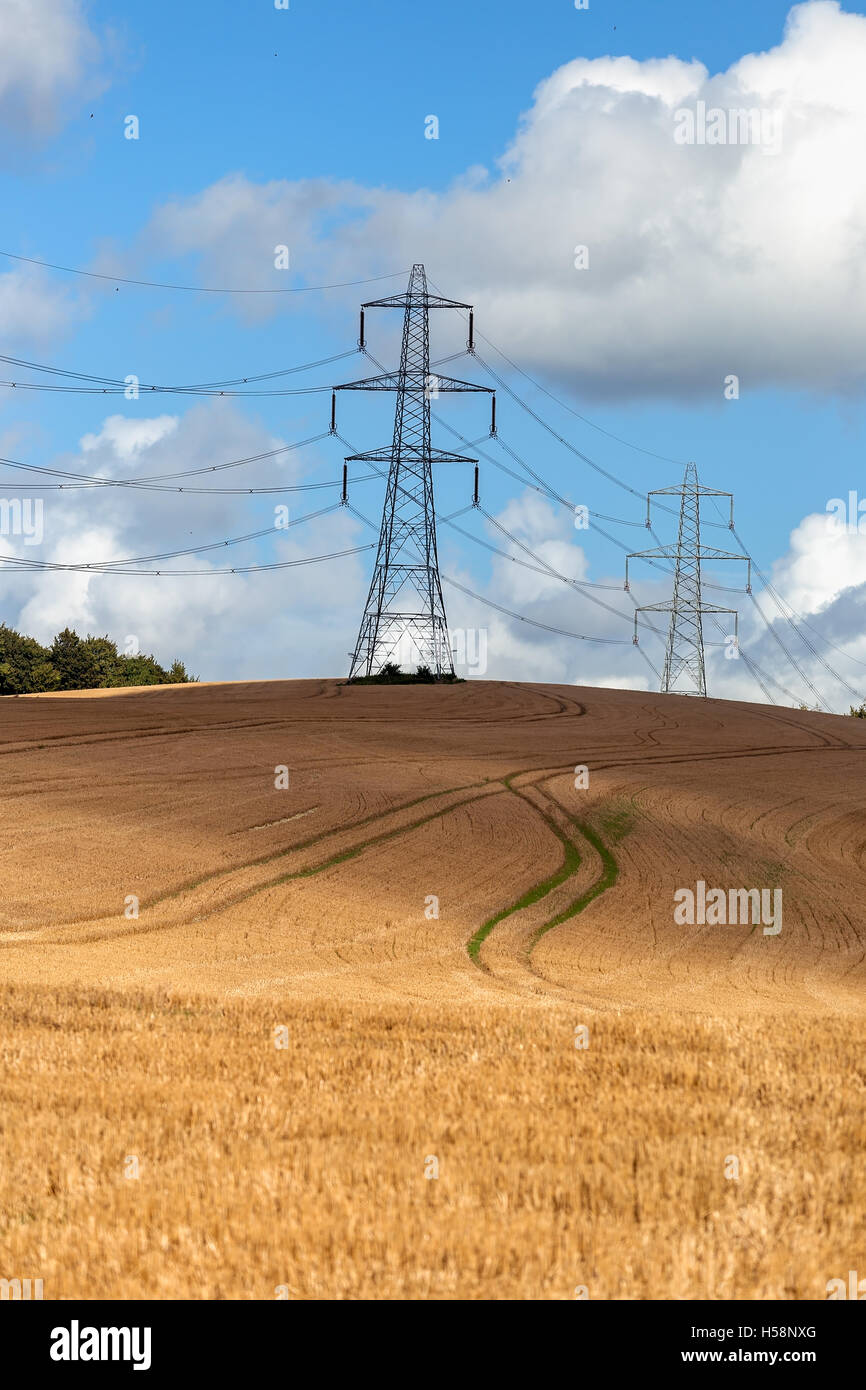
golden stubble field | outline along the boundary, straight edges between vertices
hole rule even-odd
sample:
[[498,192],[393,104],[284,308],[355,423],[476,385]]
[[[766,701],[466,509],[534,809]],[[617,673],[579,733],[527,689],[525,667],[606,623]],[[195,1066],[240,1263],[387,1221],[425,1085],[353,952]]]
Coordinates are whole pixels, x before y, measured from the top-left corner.
[[[863,721],[789,710],[617,691],[475,682],[447,688],[365,688],[313,681],[174,688],[112,695],[3,701],[0,944],[0,1278],[43,1278],[45,1298],[825,1298],[827,1281],[866,1268],[866,1090]],[[783,929],[675,925],[673,892],[701,878],[710,886],[783,889]],[[575,766],[589,769],[589,786],[575,787]]]

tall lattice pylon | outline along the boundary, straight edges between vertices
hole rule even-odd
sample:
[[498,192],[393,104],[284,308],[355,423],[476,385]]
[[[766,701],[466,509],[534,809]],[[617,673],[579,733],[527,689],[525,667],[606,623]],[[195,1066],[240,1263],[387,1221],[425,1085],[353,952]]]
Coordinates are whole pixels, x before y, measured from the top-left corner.
[[680,500],[678,539],[676,545],[663,545],[651,550],[633,553],[627,557],[625,589],[629,590],[628,563],[631,558],[675,561],[673,594],[670,601],[636,608],[634,643],[638,642],[638,620],[641,613],[667,612],[671,614],[661,686],[662,692],[707,696],[703,628],[703,615],[734,615],[734,632],[727,640],[737,642],[737,610],[704,603],[702,597],[702,562],[710,560],[739,559],[749,564],[747,593],[751,587],[750,562],[747,556],[701,545],[700,498],[707,496],[730,498],[730,530],[734,524],[732,494],[703,486],[699,483],[696,465],[690,462],[686,466],[682,486],[652,490],[648,495],[646,527],[651,529],[650,503],[653,496],[678,496]]
[[455,673],[438,568],[432,464],[439,462],[477,462],[473,459],[431,447],[430,403],[440,392],[492,391],[488,388],[430,372],[429,310],[443,308],[470,310],[470,352],[472,348],[472,306],[429,294],[424,265],[414,264],[406,293],[371,301],[362,306],[359,346],[364,349],[364,310],[377,306],[404,309],[400,370],[338,386],[334,390],[397,391],[392,446],[351,456],[345,462],[388,462],[389,472],[376,561],[366,605],[351,663],[349,677],[378,675],[385,663],[426,665],[438,677]]

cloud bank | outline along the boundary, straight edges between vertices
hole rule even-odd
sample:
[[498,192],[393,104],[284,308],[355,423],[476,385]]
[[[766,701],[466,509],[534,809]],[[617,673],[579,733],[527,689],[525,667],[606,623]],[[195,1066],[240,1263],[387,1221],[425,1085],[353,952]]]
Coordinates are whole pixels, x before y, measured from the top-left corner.
[[[444,291],[477,304],[479,326],[520,360],[601,398],[721,399],[725,376],[737,374],[745,391],[773,385],[844,394],[862,387],[866,354],[866,180],[862,153],[866,139],[866,17],[844,13],[834,0],[794,6],[779,45],[766,53],[746,55],[720,75],[675,57],[640,62],[627,57],[575,58],[543,81],[495,171],[472,169],[445,192],[389,190],[323,180],[252,182],[240,173],[155,211],[147,237],[165,253],[201,253],[205,273],[216,283],[279,283],[273,247],[289,244],[294,272],[307,283],[386,272],[423,260]],[[743,134],[730,115],[739,111],[764,113],[770,140],[711,144],[711,127],[727,139]],[[703,115],[704,143],[679,143],[683,110]],[[261,302],[239,306],[243,312],[266,312]]]

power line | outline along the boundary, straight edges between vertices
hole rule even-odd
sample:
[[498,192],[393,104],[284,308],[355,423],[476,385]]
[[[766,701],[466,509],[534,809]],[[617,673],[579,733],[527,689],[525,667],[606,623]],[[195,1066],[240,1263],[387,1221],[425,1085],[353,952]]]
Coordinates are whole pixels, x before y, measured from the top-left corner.
[[[328,385],[299,388],[249,389],[233,389],[240,383],[270,380],[354,356],[361,349],[355,348],[312,363],[221,383],[194,385],[167,385],[143,382],[136,379],[121,381],[38,364],[23,364],[30,368],[71,378],[105,384],[88,385],[63,385],[52,383],[10,380],[0,380],[0,386],[10,389],[66,394],[80,394],[122,395],[128,398],[131,389],[134,393],[133,399],[139,399],[141,394],[165,394],[220,398],[283,397],[325,393],[333,389]],[[440,365],[464,354],[459,352],[430,365]],[[0,356],[0,361],[19,363],[22,359],[13,359]]]
[[[356,355],[360,349],[356,347],[318,360],[284,369],[226,380],[191,384],[183,386],[161,386],[138,383],[138,390],[159,391],[194,392],[215,390],[221,387],[225,388],[267,380],[315,369]],[[101,376],[48,365],[0,354],[0,361],[12,366],[78,380],[92,382],[125,391],[129,390],[129,380]]]
[[[156,577],[209,577],[213,575],[255,573],[279,570],[327,561],[364,552],[375,548],[374,543],[317,556],[307,557],[295,560],[255,565],[196,570],[132,570],[126,569],[102,570],[80,565],[63,565],[44,562],[38,567],[44,570],[60,570],[82,572],[94,574],[109,574]],[[16,557],[0,556],[0,561],[12,561],[4,572],[31,568],[20,563]]]
[[[741,547],[751,566],[758,575],[763,584],[765,589],[770,595],[780,613],[818,661],[837,682],[841,684],[862,703],[862,696],[836,672],[824,659],[811,642],[800,630],[790,615],[793,614],[825,641],[815,629],[787,603],[770,582],[745,546],[735,528],[731,517],[730,528]],[[781,642],[773,627],[756,602],[754,602],[765,624],[788,657],[791,664],[817,697],[819,705],[823,703],[829,708],[818,694],[800,667]],[[835,643],[827,642],[844,655],[849,655],[841,648],[837,648]],[[790,692],[784,687],[779,685],[780,689],[790,696]],[[858,662],[856,658],[850,658],[858,664],[864,664]]]
[[[329,386],[259,390],[212,389],[181,387],[139,383],[135,389],[140,393],[187,395],[213,397],[281,397],[321,393],[332,390]],[[5,380],[0,380],[0,386],[10,389],[65,394],[83,394],[126,395],[130,389],[129,385],[106,386],[66,386],[49,383]]]
[[[501,447],[515,459],[536,481],[535,484],[528,484],[515,473],[489,455],[479,450],[482,457],[484,457],[517,480],[523,482],[523,486],[534,486],[534,490],[541,492],[545,494],[566,507],[572,510],[574,504],[546,484],[541,476],[529,467],[521,457],[508,445],[503,441],[498,433],[494,437]],[[611,535],[599,526],[595,518],[600,515],[605,519],[612,521],[617,524],[636,525],[641,525],[644,523],[635,523],[619,518],[607,517],[603,514],[592,512],[592,528],[597,531],[606,539],[628,553],[628,546]],[[702,587],[724,592],[744,592],[743,590],[733,586],[721,585],[704,581]],[[705,522],[706,525],[716,526],[720,529],[732,529],[729,524],[722,522],[717,523]],[[648,563],[652,564],[657,568],[663,568],[671,572],[670,567],[663,566],[658,564],[653,559],[648,559]],[[659,540],[654,530],[650,527],[650,532],[660,549],[663,549]],[[647,626],[658,636],[662,636],[650,622]],[[456,430],[451,430],[458,438],[463,439]],[[759,677],[755,676],[759,684],[761,684]],[[741,545],[743,544],[737,535],[737,539]],[[637,608],[636,600],[632,599]],[[665,510],[672,510],[667,508],[662,508]],[[784,692],[790,695],[789,691]],[[708,643],[704,645],[714,645]],[[751,664],[756,666],[756,662]],[[766,693],[766,689],[762,686]]]
[[[171,487],[166,485],[146,484],[137,484],[135,490],[189,495],[258,496],[311,491],[334,487],[343,487],[343,478],[336,478],[313,483],[288,485],[277,485],[266,487],[235,488],[203,487]],[[96,485],[91,483],[43,484],[31,484],[28,485],[28,491],[64,490],[69,491],[90,489]],[[383,475],[379,473],[367,473],[346,480],[352,485],[373,480]]]
[[[523,542],[516,537],[482,507],[475,507],[466,507],[448,517],[440,518],[440,520],[476,544],[511,562],[557,580],[582,592],[587,588],[595,588],[611,591],[622,592],[621,585],[609,585],[587,581],[575,580],[558,572],[541,557]],[[478,509],[488,522],[498,529],[515,545],[537,562],[534,566],[502,551],[488,542],[457,525],[453,518],[473,509]],[[601,600],[597,599],[591,594],[584,595],[594,603],[626,621],[631,621],[627,615]],[[637,626],[648,629],[658,636],[662,636],[651,621],[637,622]],[[354,446],[341,435],[336,435],[346,447],[354,451]],[[368,525],[372,525],[362,514],[350,508],[358,517]],[[602,534],[617,544],[621,543],[602,530]],[[636,607],[636,601],[629,590],[629,596]],[[382,470],[376,470],[382,478],[386,476]],[[557,499],[563,501],[566,506],[572,507],[565,499]],[[622,548],[627,552],[628,548],[623,544]],[[652,670],[657,669],[650,663]],[[398,491],[405,491],[398,486]],[[479,451],[484,456],[483,451]]]
[[[272,525],[256,532],[168,552],[122,558],[108,561],[82,562],[72,565],[44,561],[30,560],[25,557],[14,557],[16,567],[27,569],[71,569],[104,573],[125,572],[119,567],[140,563],[145,563],[184,556],[200,554],[273,535],[276,528]],[[339,502],[286,522],[285,529],[319,517],[339,509]],[[11,558],[0,556],[0,561]]]
[[[479,510],[485,519],[522,550],[538,562],[550,576],[570,586],[581,590],[587,586],[584,581],[576,580],[564,575],[557,571],[504,527],[484,509],[479,506]],[[630,617],[605,601],[597,598],[590,594],[585,596],[599,606],[628,622]],[[615,587],[607,585],[591,585],[609,590]]]
[[[535,482],[529,482],[493,456],[478,447],[478,441],[469,441],[458,431],[444,422],[440,421],[460,442],[476,450],[479,456],[526,487],[542,494],[557,502],[571,512],[575,511],[575,504],[552,488],[503,440],[499,431],[491,438],[528,472]],[[599,517],[614,523],[645,529],[645,522],[635,522],[620,518],[611,517],[590,509],[591,528],[628,555],[629,547],[598,524]],[[728,587],[708,583],[706,587],[734,592],[742,592]],[[649,559],[649,564],[655,568],[666,569]],[[672,510],[662,506],[662,510]],[[598,585],[594,587],[609,587]]]
[[558,397],[519,366],[487,336],[476,329],[476,336],[482,339],[513,369],[562,408],[595,430],[623,445],[650,457],[682,467],[685,462],[659,454],[632,443],[598,425]]
[[[528,483],[506,466],[492,457],[479,450],[482,456],[523,484],[545,494],[571,512],[575,512],[575,504],[554,490],[505,442],[498,431],[494,438],[497,443],[536,480],[536,484]],[[590,510],[591,529],[628,554],[630,548],[598,524],[598,517],[619,524],[644,527],[646,523],[636,523],[623,519],[612,517]],[[651,561],[647,561],[655,568],[666,568]]]
[[138,286],[200,293],[223,294],[296,294],[359,286],[405,275],[404,271],[385,274],[354,281],[311,286],[272,288],[234,288],[193,286],[129,278],[64,266],[0,250],[0,255],[24,263],[85,277]]
[[[473,353],[482,366],[513,399],[562,444],[582,460],[622,488],[644,500],[645,495],[626,484],[574,446],[550,426],[518,396],[508,385],[477,353]],[[548,484],[509,446],[502,441],[500,434],[497,430],[489,435],[540,485],[538,489],[553,499],[573,511],[575,504],[566,499]],[[480,451],[481,456],[498,468],[528,486],[518,475],[488,454]],[[469,445],[469,441],[458,431],[434,414],[433,418],[463,443]],[[608,516],[609,521],[630,526],[640,526],[644,524]],[[380,370],[385,369],[368,350],[367,354]],[[466,353],[459,353],[454,356],[462,356]],[[673,511],[662,506],[664,510]],[[476,448],[478,444],[469,446]]]
[[[515,612],[475,592],[443,573],[441,577],[449,583],[469,596],[506,615],[535,627],[563,636],[586,641],[609,645],[631,645],[629,639],[623,639],[596,637],[576,633],[537,621]],[[376,525],[350,504],[348,509],[371,529],[376,530]],[[453,518],[472,508],[465,507],[447,517],[441,518],[446,524],[453,524]]]
[[774,696],[765,683],[766,678],[757,665],[747,654],[741,647],[740,650],[740,655],[756,681],[768,701],[774,705],[778,703]]
[[[497,431],[494,439],[535,481],[551,498],[570,510],[575,511],[575,504],[559,494],[545,483],[543,478],[522,459],[511,446],[506,443]],[[606,539],[612,539],[597,525],[596,517],[611,523],[641,529],[648,529],[646,521],[636,521],[620,518],[602,513],[594,509],[588,509],[592,529],[598,529]],[[663,504],[657,504],[659,509],[675,515],[674,511]],[[518,476],[507,470],[513,477]],[[711,521],[706,525],[715,525]],[[723,529],[729,529],[726,525]]]
[[763,612],[754,594],[750,593],[753,604],[761,617],[770,634],[801,678],[815,696],[818,703],[824,707],[827,712],[832,712],[814,685],[785,645],[775,628]]
[[[766,590],[770,595],[782,615],[796,634],[830,675],[857,699],[863,703],[863,696],[855,689],[831,667],[814,645],[800,630],[790,614],[794,614],[799,617],[796,612],[781,596],[754,560],[751,560]],[[745,552],[745,547],[737,535],[738,540]],[[812,626],[801,618],[806,626]],[[829,645],[836,646],[831,642]],[[847,654],[842,652],[843,656]],[[841,648],[836,648],[841,651]]]
[[[660,687],[663,678],[661,673],[652,661],[642,646],[638,643],[636,649],[648,665],[658,681]],[[655,628],[653,631],[657,631]]]
[[[0,464],[13,469],[45,475],[62,477],[73,480],[69,483],[52,485],[31,485],[35,487],[56,487],[66,489],[76,487],[122,487],[144,490],[219,492],[223,489],[168,488],[161,485],[180,478],[192,477],[231,469],[270,458],[315,444],[329,437],[331,431],[322,431],[316,435],[294,443],[224,463],[171,473],[148,475],[135,479],[105,478],[42,466],[31,465],[0,457]],[[284,487],[264,489],[260,491],[300,491],[341,484],[342,479],[320,483],[300,484],[288,484]],[[372,474],[353,480],[362,481]],[[243,492],[257,490],[243,488]]]
[[[552,428],[549,424],[520,397],[512,389],[504,380],[479,354],[474,353],[484,369],[488,371],[493,380],[503,389],[538,423],[554,437],[567,448],[568,448],[578,457],[619,486],[630,492],[634,495],[641,495],[636,489],[632,488],[621,480],[614,474],[596,463],[581,451],[574,446],[563,436],[557,431]],[[535,481],[535,490],[539,491],[545,494],[562,505],[572,508],[573,504],[563,497],[546,483],[537,472],[529,467],[529,465],[506,444],[502,441],[498,434],[494,434],[493,438],[496,438],[500,445]],[[789,614],[785,613],[780,596],[776,595],[774,591],[762,574],[761,576],[766,586],[773,597],[783,615],[808,647],[809,646],[813,653],[822,663],[828,671],[850,691],[854,694],[857,699],[861,698],[857,692],[827,664],[805,636],[796,626],[793,622]],[[505,354],[492,343],[490,339],[479,333],[478,336],[481,337],[493,347],[505,361],[539,389],[578,418],[591,425],[596,428],[591,421],[582,416],[555,396],[520,368]],[[791,663],[815,694],[819,702],[822,703],[821,698],[815,688],[802,671],[791,655],[780,641],[777,634],[773,633]],[[480,455],[507,473],[525,486],[532,486],[522,479],[505,465],[494,459],[483,451],[479,450]],[[593,516],[593,529],[597,530],[607,539],[627,551],[627,547],[606,532],[599,526]],[[719,591],[730,592],[743,592],[733,586],[713,584],[706,584],[705,587],[712,588]],[[747,663],[764,691],[765,694],[769,694],[763,685],[758,674],[757,664],[751,659]],[[639,525],[640,523],[630,522],[620,518],[606,517],[602,514],[595,514],[600,516],[604,519],[612,521],[616,524]],[[720,529],[729,529],[733,531],[733,524],[727,524],[722,521],[716,523],[705,520],[704,525],[716,526]],[[639,446],[630,445],[628,441],[619,439],[619,442],[623,443],[640,451],[651,455],[652,451],[640,449]],[[446,425],[450,432],[465,443],[467,442],[459,432],[451,427]],[[752,557],[748,553],[738,535],[734,532],[736,538],[741,545],[747,558],[751,561]],[[650,529],[658,545],[660,545],[658,538]],[[472,327],[470,324],[470,339],[473,335]],[[789,691],[784,691],[790,698],[791,694]],[[665,458],[665,456],[657,455],[654,457]],[[757,565],[755,565],[756,571],[760,574]],[[827,645],[836,646],[832,642]],[[612,439],[619,437],[611,435]],[[676,462],[669,459],[665,461]],[[602,433],[610,433],[602,430]],[[760,616],[764,617],[762,611]],[[471,344],[470,345],[470,351],[472,351]],[[851,659],[856,661],[856,657]],[[801,620],[806,623],[805,619]],[[513,559],[515,557],[507,557]],[[766,618],[763,619],[767,622]]]
[[644,495],[620,479],[614,474],[593,460],[572,444],[568,440],[545,421],[537,412],[518,396],[499,374],[476,353],[475,355],[482,366],[495,381],[504,390],[539,424],[560,443],[593,469],[624,490],[642,499]]
[[629,639],[605,638],[576,633],[534,620],[496,603],[490,599],[476,593],[449,576],[442,572],[442,578],[447,582],[467,595],[492,608],[516,620],[555,634],[579,640],[608,645],[632,645]]
[[[825,636],[801,614],[791,607],[791,611],[799,622],[801,623],[817,636],[818,640],[844,656],[850,661],[862,667],[866,667],[866,663],[855,657],[845,649]],[[779,594],[778,598],[788,606],[786,602]],[[771,588],[772,593],[778,592]]]
[[[477,353],[473,352],[472,356],[476,357],[480,364],[499,385],[551,435],[582,460],[622,488],[644,500],[644,495],[621,480],[579,450],[550,426],[517,395],[508,385]],[[547,484],[511,449],[506,449],[541,485],[541,490],[545,491],[550,497],[571,509],[575,506],[559,494]],[[438,422],[463,443],[468,444],[467,440],[455,429],[434,415]],[[504,471],[511,473],[507,467],[486,454],[481,455]],[[501,444],[501,440],[498,431],[491,433],[490,437]],[[382,366],[368,350],[367,354],[382,371]],[[459,352],[456,356],[468,355]],[[510,474],[522,481],[518,475]]]
[[[105,486],[137,487],[143,490],[245,495],[302,491],[339,485],[340,480],[269,488],[229,489],[168,486],[166,481],[220,470],[271,457],[322,439],[329,431],[305,441],[225,464],[170,474],[155,475],[142,479],[108,479],[22,464],[13,460],[0,460],[6,467],[71,479],[69,483],[32,485],[59,490]],[[330,387],[284,388],[265,390],[236,390],[232,388],[272,380],[332,363],[354,355],[358,349],[351,349],[307,364],[225,381],[178,386],[137,383],[137,390],[155,393],[231,396],[276,396],[310,394],[327,391]],[[14,366],[53,375],[77,382],[96,383],[88,386],[67,386],[54,383],[5,381],[0,383],[9,389],[101,394],[128,394],[129,382],[1,355],[0,360]],[[110,562],[95,562],[78,566],[65,566],[0,557],[0,561],[15,569],[51,568],[62,569],[81,569],[98,572],[198,574],[203,571],[137,571],[115,567],[198,553],[259,538],[272,532],[273,527],[267,530],[183,550]],[[116,277],[38,261],[6,252],[0,253],[9,258],[61,271],[127,284],[210,293],[299,293],[371,283],[395,277],[391,275],[374,276],[368,279],[329,285],[274,289],[238,289],[177,285]],[[587,455],[551,426],[511,388],[509,384],[475,351],[472,341],[473,329],[470,317],[470,352],[498,385],[547,432],[578,458],[610,481],[635,496],[644,496]],[[792,609],[753,562],[768,592],[782,615],[816,660],[859,701],[863,698],[825,660],[814,644],[796,624],[795,617],[824,643],[862,666],[866,665],[826,638],[804,618]],[[537,567],[509,555],[459,527],[454,528],[474,542],[513,562],[549,575],[577,589],[616,587],[569,579],[556,571],[484,511],[484,516],[516,545],[538,562]],[[646,455],[673,463],[677,461],[638,446],[597,425],[558,397],[521,368],[486,336],[478,334],[499,356],[536,388],[576,418],[615,441]],[[548,485],[496,432],[494,426],[492,434],[502,448],[535,482],[535,489],[570,509],[574,505]],[[754,597],[750,594],[761,617],[791,665],[806,683],[820,704],[827,704],[780,638]],[[615,642],[619,639],[591,638],[539,623],[495,604],[479,595],[471,595],[519,620],[544,629],[585,640]],[[606,539],[627,551],[626,546],[598,526],[595,516],[617,525],[639,526],[643,523],[593,512],[593,526]],[[315,563],[317,556],[305,561],[285,562],[275,565],[254,566],[207,572],[220,573],[242,573],[282,567],[286,564]],[[772,698],[761,678],[762,674],[791,698],[791,692],[761,671],[751,657],[745,661],[768,698]],[[482,456],[525,486],[532,486],[506,465],[480,450]],[[621,618],[627,616],[588,593],[590,599]],[[376,470],[351,480],[358,483],[382,475]],[[328,507],[298,519],[298,522],[330,512],[336,507]],[[729,592],[740,592],[731,586],[713,585],[706,586]],[[722,529],[734,529],[732,524],[704,522]],[[465,354],[461,352],[440,360],[447,362]],[[463,439],[459,432],[446,425],[457,438]],[[649,622],[648,627],[657,635],[661,635]],[[363,333],[360,348],[364,352]],[[738,543],[743,544],[734,530]],[[337,554],[358,553],[348,551]]]
[[575,580],[561,574],[555,570],[527,546],[505,528],[483,508],[479,506],[475,508],[494,526],[507,536],[512,542],[539,563],[532,565],[502,551],[488,542],[465,531],[461,528],[455,528],[477,544],[514,563],[558,579],[567,584],[582,588],[586,587],[622,593],[622,586],[582,580]]
[[[528,546],[510,532],[481,506],[476,504],[464,508],[448,517],[439,519],[476,544],[513,563],[553,578],[567,585],[578,589],[593,588],[622,593],[622,586],[573,579],[558,572]],[[456,524],[452,518],[471,510],[478,510],[490,524],[500,531],[515,545],[537,562],[533,565],[510,555]],[[617,616],[629,621],[628,616],[602,601],[587,595],[590,599]],[[354,450],[354,446],[340,434],[336,435],[346,447]],[[377,469],[377,473],[383,478],[387,476],[383,470]],[[651,624],[641,624],[656,632]],[[360,513],[356,513],[362,520],[367,521]],[[398,491],[405,492],[403,488],[398,486]]]
[[[543,421],[540,416],[524,403],[520,399],[495,372],[491,370],[491,374],[495,380],[515,398],[539,423],[581,458],[589,462],[601,472],[627,490],[637,495],[641,495],[627,485],[622,483],[606,470],[602,469],[599,465],[596,465],[566,440]],[[530,476],[536,480],[536,490],[544,492],[552,499],[567,507],[569,510],[573,510],[574,504],[560,494],[548,484],[544,480],[535,470],[531,469],[519,455],[507,445],[505,445],[497,433],[493,436],[508,453],[528,472]],[[606,531],[593,520],[593,529],[598,530],[601,535],[628,553],[628,547],[614,537],[609,535]],[[519,476],[505,466],[501,464],[484,451],[479,449],[479,454],[495,465],[502,468],[518,481],[524,481]],[[730,586],[725,586],[713,584],[707,584],[707,587],[728,592],[742,592]],[[814,688],[794,661],[790,655],[786,650],[786,654],[793,665],[798,672],[814,692]],[[708,522],[704,524],[714,525],[721,529],[733,529],[730,525],[722,522],[718,523]],[[459,432],[451,427],[446,425],[450,432],[463,442],[468,443]],[[650,532],[660,549],[664,549],[651,526]],[[653,564],[659,568],[668,568],[660,565],[652,559],[648,558],[648,563]],[[616,522],[621,523],[622,519],[611,518]],[[817,699],[821,702],[821,697],[815,691]],[[479,358],[483,367],[488,365]],[[663,510],[672,511],[661,504]],[[524,486],[531,486],[531,485],[524,482]],[[652,631],[657,631],[653,627]],[[780,643],[785,651],[784,646]]]
[[[478,353],[473,351],[472,354],[497,383],[505,391],[544,429],[584,462],[623,489],[643,500],[645,495],[624,482],[616,475],[592,459],[552,427],[518,395],[508,384]],[[503,444],[497,431],[493,436],[500,444],[538,482],[542,484],[542,489],[554,499],[571,508],[574,504],[561,497],[558,493],[542,480],[510,447]],[[633,526],[641,524],[619,518],[609,517],[607,519],[618,524]],[[727,524],[708,521],[703,524],[729,530]],[[531,381],[533,380],[506,356],[507,361]],[[640,451],[671,462],[677,461],[668,459],[664,456],[654,454],[650,451],[640,450]],[[672,515],[676,515],[675,511],[660,504],[662,510],[668,510]],[[585,419],[585,417],[579,416],[578,412],[572,411],[578,418]],[[495,466],[501,467],[507,472],[511,471],[499,464]],[[457,437],[461,437],[457,431],[452,431]],[[631,445],[628,447],[639,448],[639,446]],[[545,392],[556,400],[550,392]],[[592,424],[592,421],[585,420],[586,423]],[[542,390],[546,389],[535,383]],[[565,406],[566,410],[571,408]],[[501,351],[500,355],[505,356]],[[479,337],[484,336],[479,333]]]

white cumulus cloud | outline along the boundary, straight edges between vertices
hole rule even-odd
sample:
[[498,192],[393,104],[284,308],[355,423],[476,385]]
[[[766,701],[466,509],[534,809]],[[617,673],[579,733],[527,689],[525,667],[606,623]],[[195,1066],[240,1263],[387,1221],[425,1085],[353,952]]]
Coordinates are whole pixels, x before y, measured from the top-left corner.
[[[845,13],[834,0],[814,0],[794,7],[778,46],[765,53],[746,55],[719,75],[676,57],[640,61],[626,57],[571,60],[543,81],[494,172],[471,170],[444,192],[388,190],[322,180],[257,184],[238,174],[156,211],[147,236],[164,251],[202,253],[206,273],[230,285],[280,283],[272,261],[276,244],[288,244],[299,281],[347,280],[423,262],[444,293],[476,303],[479,328],[520,360],[607,397],[721,398],[725,375],[737,374],[743,390],[775,385],[844,393],[860,388],[866,356],[866,179],[862,154],[866,137],[866,16]],[[675,139],[682,109],[698,114],[700,102],[705,112],[722,111],[726,136],[736,128],[727,113],[754,110],[767,118],[741,143],[683,145]],[[276,312],[293,298],[241,303],[243,312]],[[588,247],[588,269],[575,269],[575,247]]]
[[0,129],[15,134],[48,135],[57,127],[70,101],[81,98],[93,90],[93,66],[100,54],[99,41],[89,25],[81,4],[76,0],[0,0]]

